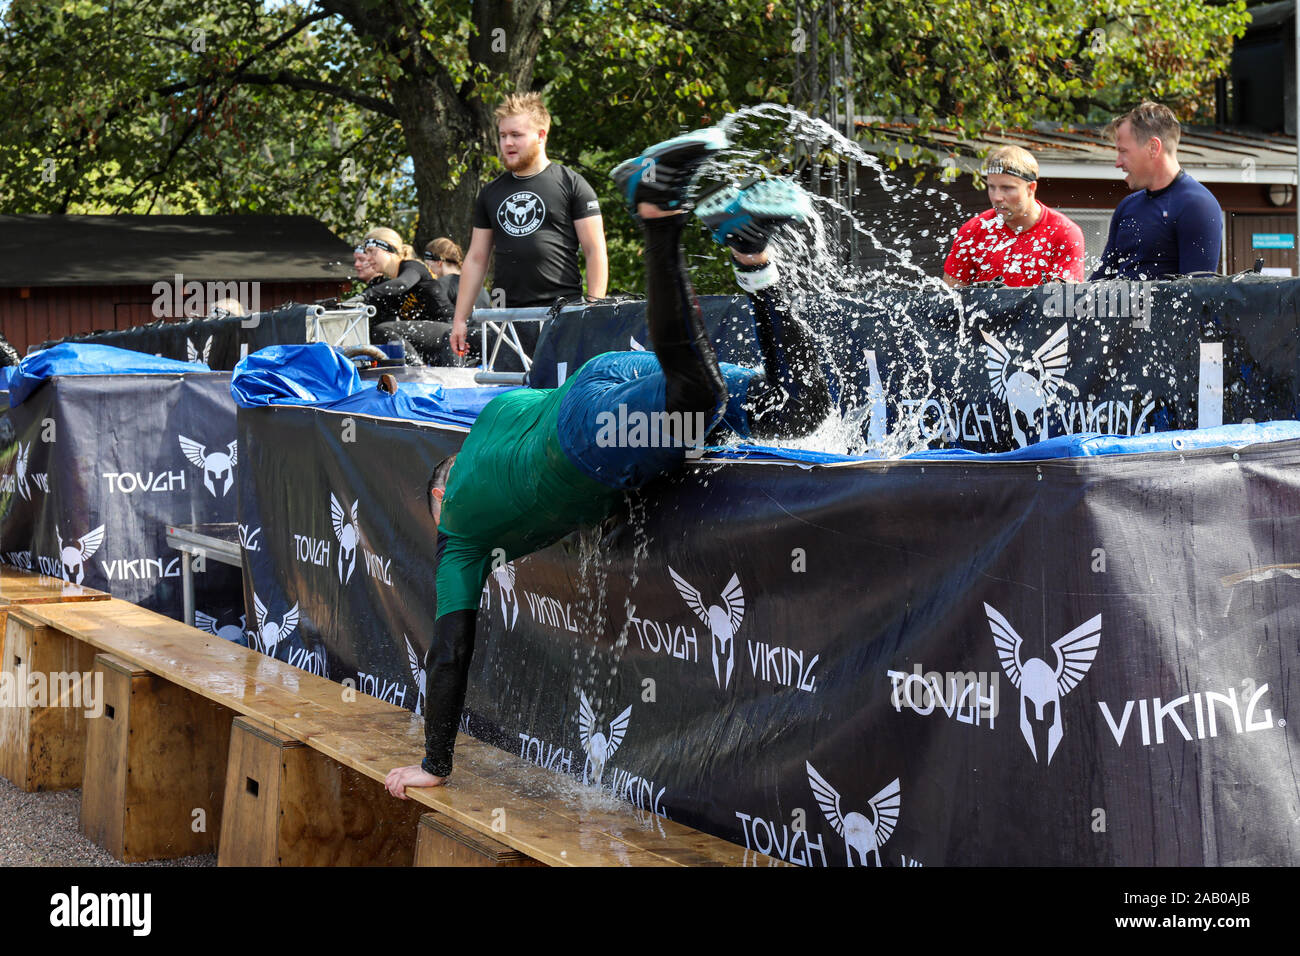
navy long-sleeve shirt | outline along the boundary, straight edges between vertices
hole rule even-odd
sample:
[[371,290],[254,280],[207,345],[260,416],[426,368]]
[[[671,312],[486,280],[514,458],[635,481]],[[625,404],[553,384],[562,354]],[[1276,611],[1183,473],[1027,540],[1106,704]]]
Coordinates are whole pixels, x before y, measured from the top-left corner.
[[1111,221],[1108,239],[1100,265],[1090,278],[1121,277],[1131,279],[1152,279],[1201,271],[1214,272],[1218,269],[1223,218],[1219,204],[1207,188],[1180,170],[1174,181],[1162,190],[1138,190],[1119,202]]

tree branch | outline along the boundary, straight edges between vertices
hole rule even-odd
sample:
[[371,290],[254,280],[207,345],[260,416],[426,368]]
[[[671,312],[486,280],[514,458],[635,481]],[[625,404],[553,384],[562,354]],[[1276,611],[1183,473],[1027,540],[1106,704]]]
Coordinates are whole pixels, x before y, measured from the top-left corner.
[[399,115],[395,107],[387,100],[354,91],[344,87],[280,71],[269,74],[246,73],[238,78],[238,83],[269,86],[282,86],[297,89],[323,93],[355,104],[378,114],[397,119]]

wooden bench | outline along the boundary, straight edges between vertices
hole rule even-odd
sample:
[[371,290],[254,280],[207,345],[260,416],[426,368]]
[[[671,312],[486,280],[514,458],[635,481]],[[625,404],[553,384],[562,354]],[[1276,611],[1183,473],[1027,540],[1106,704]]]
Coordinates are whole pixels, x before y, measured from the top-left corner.
[[[405,862],[415,858],[416,830],[421,831],[421,859],[453,863],[476,842],[487,850],[479,853],[490,865],[519,862],[505,851],[548,865],[771,865],[769,858],[663,818],[581,797],[590,793],[573,780],[532,765],[463,734],[457,738],[457,770],[445,787],[408,790],[409,803],[383,794],[382,781],[392,767],[417,763],[423,757],[424,722],[411,712],[120,600],[92,604],[32,606],[18,612],[26,627],[39,628],[114,656],[123,668],[149,673],[241,716],[233,725],[221,820],[222,862],[357,862],[356,843],[385,819],[408,827],[404,841],[397,841],[390,827],[374,839],[372,862]],[[192,772],[185,759],[158,753],[149,758],[169,762],[163,772],[176,776]],[[416,824],[415,813],[435,810],[434,826]],[[308,848],[284,854],[294,839],[293,826]],[[314,813],[324,822],[314,829],[302,822]],[[257,801],[272,795],[275,807]]]
[[[8,639],[9,611],[40,604],[110,600],[109,594],[64,581],[0,565],[0,680],[6,682],[13,699],[0,702],[0,774],[27,792],[77,787],[81,778],[84,755],[84,708],[68,706],[70,696],[81,700],[90,687],[83,687],[81,680],[72,680],[50,687],[49,674],[88,674],[93,667],[93,655],[80,645],[73,645],[39,627],[23,627],[13,642]],[[29,679],[38,675],[43,684],[32,687],[34,700],[29,700]]]

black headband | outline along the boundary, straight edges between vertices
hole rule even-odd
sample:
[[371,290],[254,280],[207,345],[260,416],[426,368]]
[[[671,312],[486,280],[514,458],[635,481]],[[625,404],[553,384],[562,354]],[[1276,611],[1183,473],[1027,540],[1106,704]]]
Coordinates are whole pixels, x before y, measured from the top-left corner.
[[391,253],[395,254],[399,251],[389,243],[381,239],[372,237],[365,240],[361,247],[363,250],[375,247],[383,249]]
[[1022,179],[1028,182],[1036,182],[1037,178],[1037,174],[1021,170],[998,162],[995,162],[986,166],[982,172],[985,177],[991,174],[1002,174],[1011,175]]

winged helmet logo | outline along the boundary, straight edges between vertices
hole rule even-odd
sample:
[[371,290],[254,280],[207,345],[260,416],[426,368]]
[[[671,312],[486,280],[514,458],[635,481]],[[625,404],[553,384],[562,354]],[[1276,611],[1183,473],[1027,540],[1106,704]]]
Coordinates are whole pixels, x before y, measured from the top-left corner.
[[588,763],[594,771],[593,779],[596,784],[600,783],[605,768],[621,744],[627,731],[632,709],[631,705],[609,723],[609,735],[600,730],[594,710],[584,692],[580,691],[580,709],[579,718],[581,739]]
[[810,786],[824,815],[837,834],[844,838],[848,865],[853,867],[855,853],[860,866],[866,866],[868,854],[874,856],[875,866],[881,866],[880,849],[896,828],[901,808],[901,783],[897,777],[868,800],[868,815],[856,812],[843,813],[840,794],[806,760],[806,769]]
[[705,607],[701,592],[690,584],[669,566],[668,570],[676,588],[687,605],[710,630],[712,638],[711,645],[714,674],[719,687],[725,689],[729,684],[734,668],[735,634],[743,620],[745,611],[744,594],[737,575],[733,574],[722,592],[722,604]]
[[[981,329],[986,355],[986,371],[997,398],[1006,402],[1014,436],[1019,446],[1024,447],[1047,436],[1047,404],[1055,400],[1056,394],[1065,383],[1064,374],[1069,365],[1068,342],[1068,325],[1064,324],[1036,349],[1027,363],[1013,361],[1010,349],[994,336]],[[1021,418],[1027,423],[1022,427]]]
[[215,487],[215,482],[224,481],[221,494],[224,497],[233,485],[233,468],[237,463],[237,440],[230,442],[225,452],[217,452],[207,453],[205,445],[183,436],[178,436],[180,445],[185,456],[191,463],[202,470],[204,483],[207,488],[214,497],[218,494]]
[[1098,650],[1101,632],[1101,614],[1096,615],[1052,644],[1056,663],[1050,664],[1039,658],[1022,658],[1023,640],[1003,615],[985,602],[985,609],[1002,667],[1014,686],[1021,692],[1020,725],[1022,733],[1036,761],[1038,756],[1028,705],[1033,704],[1033,721],[1041,723],[1048,720],[1047,760],[1049,764],[1063,736],[1061,706],[1062,698],[1078,685],[1090,668]]

